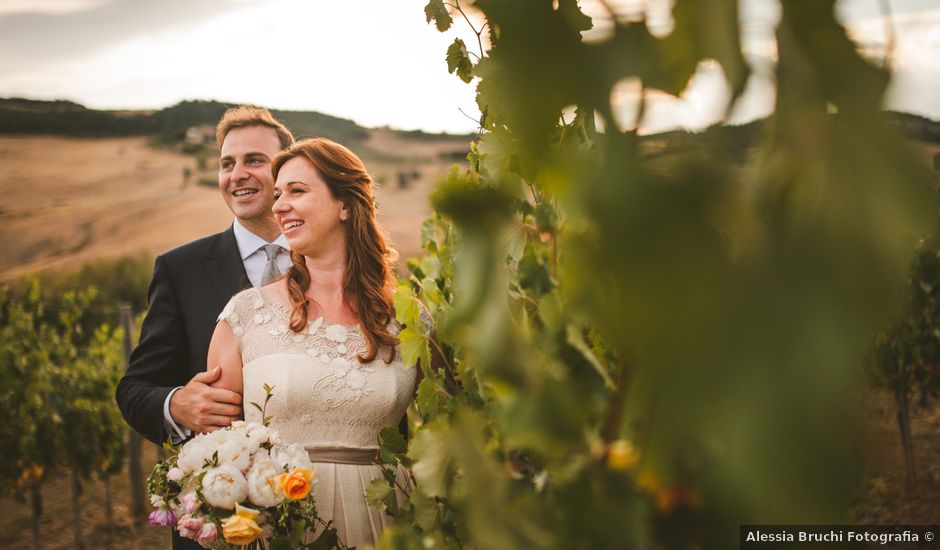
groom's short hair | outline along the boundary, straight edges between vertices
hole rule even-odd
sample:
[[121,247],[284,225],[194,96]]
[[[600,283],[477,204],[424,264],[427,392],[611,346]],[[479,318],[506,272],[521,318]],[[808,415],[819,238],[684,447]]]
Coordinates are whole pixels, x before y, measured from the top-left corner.
[[228,108],[217,125],[216,132],[217,143],[220,148],[226,136],[232,129],[257,126],[269,127],[274,130],[279,140],[281,149],[285,149],[295,142],[290,131],[265,108],[242,105],[236,107]]

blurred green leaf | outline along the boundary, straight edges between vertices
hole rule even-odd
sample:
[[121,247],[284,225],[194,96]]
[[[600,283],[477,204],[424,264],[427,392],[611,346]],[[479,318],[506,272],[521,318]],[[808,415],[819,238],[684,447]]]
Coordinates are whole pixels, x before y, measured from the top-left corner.
[[443,393],[432,378],[424,378],[418,386],[416,399],[419,410],[423,417],[427,418],[441,413],[441,398]]
[[432,422],[424,425],[415,435],[409,447],[408,456],[413,462],[412,470],[424,493],[431,497],[444,497],[452,475],[452,459],[449,448],[448,439],[449,427],[443,422]]

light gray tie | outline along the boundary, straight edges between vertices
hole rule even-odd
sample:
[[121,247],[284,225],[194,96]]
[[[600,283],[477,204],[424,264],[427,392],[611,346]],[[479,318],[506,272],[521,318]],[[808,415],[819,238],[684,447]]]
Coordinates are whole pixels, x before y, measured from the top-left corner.
[[282,246],[275,244],[265,244],[263,248],[267,257],[267,262],[264,267],[261,283],[261,286],[265,286],[279,279],[282,275],[277,264],[277,258]]

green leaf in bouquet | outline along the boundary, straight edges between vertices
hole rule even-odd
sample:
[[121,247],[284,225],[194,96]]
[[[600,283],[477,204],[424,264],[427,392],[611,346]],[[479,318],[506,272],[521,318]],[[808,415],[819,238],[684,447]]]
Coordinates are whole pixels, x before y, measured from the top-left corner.
[[324,530],[316,540],[302,547],[306,550],[333,550],[339,546],[339,540],[335,529],[330,520],[327,524]]
[[285,537],[273,537],[269,543],[269,550],[292,550],[293,547],[289,539]]
[[303,540],[305,532],[307,531],[307,523],[304,521],[296,521],[292,526],[288,539],[292,548],[295,548],[301,544]]
[[397,455],[403,455],[407,450],[407,442],[396,427],[385,427],[379,432],[378,440],[381,451],[381,458],[384,463],[395,464],[398,460]]
[[258,412],[263,414],[263,411],[262,406],[255,402],[251,402],[250,405],[254,407],[254,408],[258,410]]

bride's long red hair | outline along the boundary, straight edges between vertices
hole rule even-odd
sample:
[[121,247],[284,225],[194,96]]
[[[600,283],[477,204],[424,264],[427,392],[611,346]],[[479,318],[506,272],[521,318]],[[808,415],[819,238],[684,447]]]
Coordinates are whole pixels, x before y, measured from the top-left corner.
[[[372,179],[359,157],[344,146],[324,138],[314,138],[300,141],[279,153],[272,161],[272,169],[275,180],[284,163],[294,158],[303,158],[311,164],[326,184],[332,196],[346,206],[349,218],[344,222],[346,233],[346,265],[344,285],[344,301],[358,315],[368,349],[358,357],[361,362],[370,362],[376,358],[381,347],[384,351],[386,364],[392,361],[399,339],[389,332],[389,326],[394,317],[394,308],[391,296],[394,287],[393,264],[397,256],[397,252],[386,244],[386,239],[377,221]],[[302,255],[292,251],[291,256],[293,264],[287,276],[287,287],[292,309],[289,327],[295,332],[301,332],[307,325],[310,300],[306,293],[310,284],[310,275]]]

